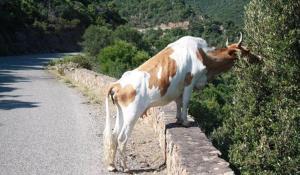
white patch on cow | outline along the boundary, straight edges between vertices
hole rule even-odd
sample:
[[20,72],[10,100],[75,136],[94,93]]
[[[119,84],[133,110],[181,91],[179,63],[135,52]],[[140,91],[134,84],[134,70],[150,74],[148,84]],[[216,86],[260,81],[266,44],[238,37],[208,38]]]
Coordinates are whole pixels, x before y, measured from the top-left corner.
[[133,70],[131,71],[127,71],[122,75],[121,79],[118,80],[118,83],[120,83],[121,87],[125,87],[125,86],[130,84],[131,85],[136,89],[140,84],[142,79],[143,80],[144,78],[144,74],[146,73],[139,71]]
[[159,71],[157,73],[157,78],[160,79],[161,79],[162,69],[162,67],[160,67]]

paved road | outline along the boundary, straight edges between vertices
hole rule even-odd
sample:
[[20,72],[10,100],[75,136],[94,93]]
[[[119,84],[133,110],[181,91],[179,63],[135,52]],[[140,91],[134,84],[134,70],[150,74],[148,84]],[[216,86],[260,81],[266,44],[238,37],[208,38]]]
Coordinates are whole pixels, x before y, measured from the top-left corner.
[[99,114],[93,106],[86,104],[86,100],[75,90],[70,88],[58,81],[50,74],[43,70],[43,66],[48,60],[59,55],[49,54],[47,55],[36,55],[16,57],[8,57],[0,58],[0,175],[26,175],[67,174],[77,175],[100,174],[107,174],[103,167],[101,159],[102,150],[101,145],[101,134],[103,129],[102,122],[97,120]]

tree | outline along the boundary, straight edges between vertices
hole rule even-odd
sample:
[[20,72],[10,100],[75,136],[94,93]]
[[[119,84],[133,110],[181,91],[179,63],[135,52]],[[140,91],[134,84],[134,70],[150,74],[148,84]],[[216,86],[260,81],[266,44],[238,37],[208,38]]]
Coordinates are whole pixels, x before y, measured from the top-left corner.
[[247,35],[249,45],[251,46],[253,51],[261,55],[263,60],[260,64],[250,65],[246,61],[241,61],[235,70],[237,77],[237,82],[234,88],[232,107],[229,111],[231,116],[224,121],[223,126],[213,133],[213,138],[219,147],[228,151],[228,157],[230,162],[234,166],[243,174],[300,174],[300,111],[299,113],[300,90],[299,86],[300,82],[300,58],[299,28],[300,26],[300,1],[286,0],[275,0],[271,1],[257,0],[252,0],[246,8],[245,19],[245,31]]
[[112,30],[111,30],[104,26],[102,26],[90,25],[86,30],[83,36],[83,41],[81,44],[83,47],[84,51],[93,56],[95,56],[99,53],[101,49],[112,43],[113,40],[112,35]]

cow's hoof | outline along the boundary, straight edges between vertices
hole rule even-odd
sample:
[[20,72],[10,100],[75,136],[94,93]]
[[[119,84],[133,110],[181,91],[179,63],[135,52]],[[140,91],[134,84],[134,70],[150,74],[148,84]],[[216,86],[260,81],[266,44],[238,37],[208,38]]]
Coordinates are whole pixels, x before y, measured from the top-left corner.
[[116,169],[114,165],[109,165],[107,168],[107,169],[109,172],[113,172],[117,170]]
[[126,167],[121,166],[121,171],[124,173],[129,173],[131,171]]
[[186,127],[190,127],[192,124],[192,122],[185,120],[187,121],[183,121],[182,124],[182,125]]
[[125,173],[129,173],[131,171],[127,168],[126,168],[122,171]]

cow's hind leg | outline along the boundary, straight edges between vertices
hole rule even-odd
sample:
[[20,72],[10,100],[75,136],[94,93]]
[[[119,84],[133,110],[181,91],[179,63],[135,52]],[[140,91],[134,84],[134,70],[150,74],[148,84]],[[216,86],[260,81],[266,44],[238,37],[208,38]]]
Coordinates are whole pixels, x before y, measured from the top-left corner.
[[119,148],[121,159],[121,165],[123,169],[124,172],[127,172],[128,170],[127,164],[126,161],[127,163],[126,150],[126,145],[129,137],[133,128],[133,126],[128,125],[130,124],[125,124],[122,129],[120,133],[119,134],[118,140]]
[[[116,153],[116,152],[118,145],[118,136],[121,131],[124,121],[123,120],[123,114],[121,109],[119,105],[117,103],[117,115],[115,123],[115,126],[112,134],[112,138],[114,143],[114,150],[113,148],[111,155],[112,153],[113,160],[114,160]],[[114,161],[110,161],[112,162],[109,162],[108,169],[110,171],[114,171],[116,170],[115,166]]]
[[103,143],[104,149],[104,159],[108,166],[107,167],[108,171],[113,171],[115,170],[115,166],[114,163],[115,157],[117,146],[117,137],[113,134],[107,134],[108,131],[105,131],[103,136],[103,140],[104,144]]
[[127,159],[126,154],[126,145],[128,140],[130,136],[134,126],[137,120],[142,114],[145,110],[144,108],[140,108],[136,109],[137,108],[132,109],[128,109],[128,107],[124,112],[124,113],[123,117],[124,121],[122,128],[118,136],[118,147],[120,152],[122,167],[123,165],[123,171],[126,172],[128,171],[128,168],[126,163]]

